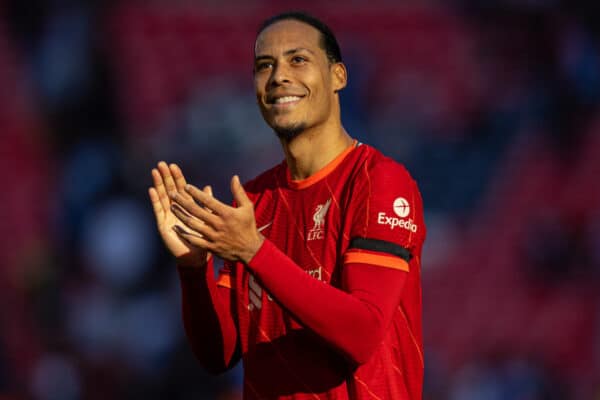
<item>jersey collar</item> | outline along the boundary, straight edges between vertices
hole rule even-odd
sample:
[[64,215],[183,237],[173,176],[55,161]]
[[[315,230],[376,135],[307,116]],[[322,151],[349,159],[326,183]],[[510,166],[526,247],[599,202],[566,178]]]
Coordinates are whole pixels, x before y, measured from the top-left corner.
[[286,163],[286,179],[290,188],[299,190],[300,189],[304,189],[318,182],[323,179],[336,169],[336,168],[346,157],[349,154],[359,145],[358,141],[355,139],[351,145],[321,169],[312,175],[304,179],[297,180],[293,180],[289,169]]

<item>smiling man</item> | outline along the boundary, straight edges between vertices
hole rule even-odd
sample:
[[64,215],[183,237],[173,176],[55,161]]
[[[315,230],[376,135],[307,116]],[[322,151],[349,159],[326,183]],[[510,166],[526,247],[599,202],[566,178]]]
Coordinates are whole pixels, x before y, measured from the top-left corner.
[[[243,186],[236,175],[230,183],[235,202],[232,207],[213,197],[209,185],[201,190],[187,183],[178,165],[161,162],[152,172],[154,186],[149,191],[159,231],[166,245],[177,260],[182,286],[184,324],[191,347],[203,365],[214,373],[224,371],[244,360],[244,399],[421,399],[423,374],[420,267],[421,251],[425,236],[422,203],[417,186],[404,167],[369,146],[356,142],[341,124],[339,93],[347,84],[347,73],[337,41],[327,25],[304,13],[286,13],[267,19],[260,29],[255,44],[254,81],[258,105],[267,124],[278,134],[286,160]],[[217,279],[213,277],[212,254],[227,260]]]

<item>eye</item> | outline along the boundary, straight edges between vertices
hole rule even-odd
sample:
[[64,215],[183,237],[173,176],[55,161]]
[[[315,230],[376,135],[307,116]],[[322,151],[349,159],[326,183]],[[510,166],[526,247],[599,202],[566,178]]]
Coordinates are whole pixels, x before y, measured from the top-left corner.
[[272,67],[273,63],[268,61],[262,61],[264,62],[257,63],[255,67],[255,70],[258,71],[262,71]]
[[295,64],[301,64],[305,62],[306,60],[306,58],[305,57],[296,55],[296,56],[293,57],[291,61]]

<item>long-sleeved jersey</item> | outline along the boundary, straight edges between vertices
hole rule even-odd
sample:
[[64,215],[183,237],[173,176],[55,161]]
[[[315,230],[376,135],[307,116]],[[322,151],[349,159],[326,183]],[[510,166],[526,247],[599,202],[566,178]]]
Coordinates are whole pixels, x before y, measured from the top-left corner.
[[223,371],[242,358],[244,365],[244,399],[421,399],[424,366],[422,349],[420,261],[425,232],[421,197],[416,184],[404,167],[371,147],[356,143],[315,174],[304,180],[292,180],[285,161],[245,185],[248,195],[254,204],[257,227],[267,239],[248,265],[227,262],[215,281],[211,269],[179,267],[182,284],[184,323],[191,346],[202,363],[210,370]]

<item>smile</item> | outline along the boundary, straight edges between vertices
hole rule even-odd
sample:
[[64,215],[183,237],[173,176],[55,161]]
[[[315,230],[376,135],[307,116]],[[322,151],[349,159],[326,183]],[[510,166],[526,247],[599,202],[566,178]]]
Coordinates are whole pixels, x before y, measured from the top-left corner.
[[270,99],[269,103],[276,108],[283,108],[287,107],[292,106],[298,103],[304,96],[291,95],[288,95],[280,97]]
[[284,97],[283,97],[275,99],[274,104],[287,104],[296,102],[300,100],[302,98],[298,96],[286,96]]

